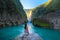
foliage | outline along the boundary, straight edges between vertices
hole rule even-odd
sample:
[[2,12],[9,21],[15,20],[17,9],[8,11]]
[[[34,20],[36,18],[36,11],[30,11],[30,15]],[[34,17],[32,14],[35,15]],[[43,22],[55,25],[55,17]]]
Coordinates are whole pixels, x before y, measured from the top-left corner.
[[47,22],[44,22],[40,20],[36,19],[32,21],[34,25],[36,25],[41,27],[50,28],[51,25]]

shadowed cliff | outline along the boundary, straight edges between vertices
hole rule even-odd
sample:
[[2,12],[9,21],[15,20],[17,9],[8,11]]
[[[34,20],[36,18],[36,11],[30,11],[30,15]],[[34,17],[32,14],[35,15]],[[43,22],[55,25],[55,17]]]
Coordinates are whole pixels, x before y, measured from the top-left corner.
[[[34,25],[37,25],[42,27],[43,26],[43,27],[47,27],[47,28],[55,28],[55,29],[59,29],[60,27],[59,27],[56,25],[56,22],[57,22],[58,26],[60,23],[58,23],[59,22],[59,19],[60,19],[58,15],[60,15],[59,13],[60,13],[59,9],[60,10],[60,7],[59,5],[60,3],[59,0],[49,0],[47,2],[41,5],[37,6],[36,8],[34,8],[32,13],[32,21]],[[56,20],[58,20],[56,21]],[[58,21],[58,22],[57,22]]]
[[20,0],[0,0],[0,27],[2,27],[14,25],[17,25],[23,23],[25,22],[23,21],[27,21],[27,18],[25,13],[23,9],[23,7],[20,2]]

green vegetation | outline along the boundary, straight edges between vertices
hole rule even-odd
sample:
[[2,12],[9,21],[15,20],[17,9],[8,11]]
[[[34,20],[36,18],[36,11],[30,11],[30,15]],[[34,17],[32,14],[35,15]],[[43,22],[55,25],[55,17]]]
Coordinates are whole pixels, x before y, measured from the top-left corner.
[[40,20],[35,20],[37,19],[33,20],[33,24],[37,26],[40,26],[46,28],[50,28],[51,25],[47,22],[44,22]]

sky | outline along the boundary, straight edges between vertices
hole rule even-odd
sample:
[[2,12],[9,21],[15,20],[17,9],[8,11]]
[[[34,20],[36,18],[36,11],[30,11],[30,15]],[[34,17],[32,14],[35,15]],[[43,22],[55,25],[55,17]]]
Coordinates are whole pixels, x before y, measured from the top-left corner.
[[35,7],[44,3],[48,1],[49,0],[20,0],[20,1],[22,4],[25,10],[26,9],[31,9]]

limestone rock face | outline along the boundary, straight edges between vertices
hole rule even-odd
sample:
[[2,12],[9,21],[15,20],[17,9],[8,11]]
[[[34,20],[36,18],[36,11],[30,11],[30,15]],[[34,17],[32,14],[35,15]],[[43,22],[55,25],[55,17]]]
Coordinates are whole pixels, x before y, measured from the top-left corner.
[[[37,25],[41,25],[39,24],[38,23],[40,22],[36,22],[36,20],[34,19],[41,20],[42,20],[46,22],[47,21],[50,25],[51,23],[53,27],[51,28],[54,28],[58,27],[60,29],[58,26],[60,24],[59,22],[57,26],[56,23],[56,21],[54,22],[51,21],[54,20],[52,21],[57,20],[59,21],[60,17],[59,18],[60,12],[59,13],[60,8],[60,4],[59,6],[60,2],[59,3],[60,0],[48,0],[47,2],[41,5],[36,7],[36,8],[33,9],[32,14],[32,21],[35,25],[37,23]],[[55,20],[55,18],[56,18],[56,19]],[[33,22],[33,20],[34,20],[34,21]],[[56,24],[56,27],[55,26]]]
[[20,2],[20,0],[0,0],[0,26],[11,25],[17,25],[23,23],[25,23],[23,22],[27,20],[27,19],[26,15],[23,9],[23,7]]
[[53,24],[53,29],[60,29],[60,10],[56,10],[55,12],[51,12],[41,17],[42,18],[44,19],[45,17],[45,20],[49,21],[49,23]]
[[60,1],[59,3],[60,0],[48,0],[47,2],[41,5],[40,5],[33,9],[32,15],[32,19],[36,18],[41,15],[46,14],[50,12],[54,12],[56,10],[60,10],[60,5],[59,7]]

